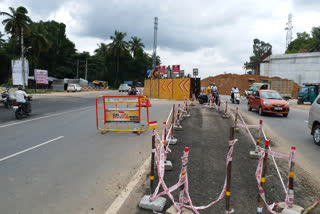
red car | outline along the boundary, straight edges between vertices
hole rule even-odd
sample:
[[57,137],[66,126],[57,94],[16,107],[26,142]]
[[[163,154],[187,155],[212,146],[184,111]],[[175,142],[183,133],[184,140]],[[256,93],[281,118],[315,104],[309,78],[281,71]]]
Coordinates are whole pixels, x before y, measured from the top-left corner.
[[285,117],[287,117],[289,112],[289,103],[281,97],[279,93],[277,91],[273,90],[256,90],[258,91],[253,91],[252,95],[249,96],[248,101],[248,111],[250,111],[253,109],[259,110],[258,111],[260,115],[264,115],[265,113],[276,114],[281,114]]

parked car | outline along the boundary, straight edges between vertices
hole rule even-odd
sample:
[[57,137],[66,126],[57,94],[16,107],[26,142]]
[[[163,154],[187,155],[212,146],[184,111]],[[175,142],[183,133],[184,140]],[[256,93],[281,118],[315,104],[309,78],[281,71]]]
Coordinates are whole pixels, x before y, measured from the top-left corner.
[[287,117],[289,113],[290,108],[289,107],[289,103],[281,97],[279,93],[277,91],[273,90],[256,90],[249,96],[248,103],[248,111],[250,111],[253,109],[258,110],[259,115],[264,115],[265,113],[276,114],[281,114],[285,117]]
[[313,135],[313,139],[315,144],[320,145],[320,96],[319,94],[313,103],[309,112],[309,114],[308,125],[311,130],[311,135]]
[[130,92],[128,91],[132,88],[127,84],[121,84],[119,88],[119,92]]
[[81,86],[78,84],[68,84],[67,91],[68,92],[72,91],[73,92],[81,91]]

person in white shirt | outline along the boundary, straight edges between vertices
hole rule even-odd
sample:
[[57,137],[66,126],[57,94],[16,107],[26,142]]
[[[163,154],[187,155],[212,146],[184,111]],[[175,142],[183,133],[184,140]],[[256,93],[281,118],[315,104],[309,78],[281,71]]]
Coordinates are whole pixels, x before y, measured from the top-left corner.
[[234,86],[231,91],[231,98],[233,101],[234,97],[234,93],[239,93],[239,89],[235,86]]
[[24,105],[25,110],[28,114],[30,110],[30,104],[27,100],[28,95],[27,93],[23,91],[21,86],[19,86],[18,89],[19,90],[15,92],[16,102],[17,102]]
[[218,89],[215,84],[214,82],[211,87],[211,92],[214,93],[212,92],[217,92],[218,90]]

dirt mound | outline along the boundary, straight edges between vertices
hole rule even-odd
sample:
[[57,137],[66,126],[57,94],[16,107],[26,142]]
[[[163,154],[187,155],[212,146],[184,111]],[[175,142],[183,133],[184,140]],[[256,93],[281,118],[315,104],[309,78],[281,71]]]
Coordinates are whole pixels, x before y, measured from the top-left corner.
[[[201,80],[201,87],[208,87],[210,83],[215,83],[219,90],[220,94],[225,95],[229,95],[232,87],[237,86],[239,89],[241,94],[243,95],[245,90],[248,90],[249,86],[253,84],[254,83],[272,79],[283,79],[279,77],[272,77],[256,75],[252,75],[244,74],[246,75],[230,74],[222,74],[217,76],[205,78],[206,79]],[[298,84],[294,83],[293,92],[293,97],[291,98],[297,98],[298,90],[299,92],[300,87]]]

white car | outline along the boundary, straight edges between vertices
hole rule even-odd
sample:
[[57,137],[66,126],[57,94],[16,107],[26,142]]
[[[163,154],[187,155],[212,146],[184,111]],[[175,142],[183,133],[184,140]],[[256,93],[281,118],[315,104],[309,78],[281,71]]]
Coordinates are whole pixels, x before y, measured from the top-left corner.
[[81,86],[78,84],[68,84],[67,91],[68,92],[72,91],[73,92],[81,91]]
[[313,135],[313,137],[314,143],[320,146],[320,94],[315,100],[312,105],[309,114],[308,125],[311,130],[311,135]]
[[127,84],[121,84],[119,88],[119,92],[127,92],[132,88]]

